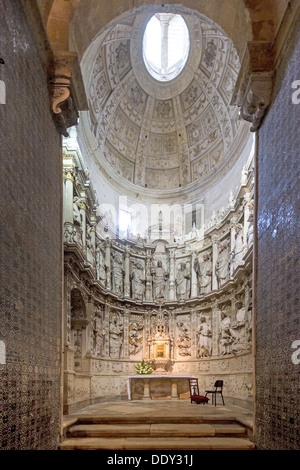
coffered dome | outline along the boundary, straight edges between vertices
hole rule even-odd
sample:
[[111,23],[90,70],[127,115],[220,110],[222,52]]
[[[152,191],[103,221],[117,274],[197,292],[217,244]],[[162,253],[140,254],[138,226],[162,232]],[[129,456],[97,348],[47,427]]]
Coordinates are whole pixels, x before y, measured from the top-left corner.
[[239,119],[238,108],[230,105],[232,94],[240,66],[239,59],[231,41],[217,25],[205,17],[182,6],[168,6],[168,13],[179,15],[187,25],[189,38],[189,51],[185,66],[173,80],[161,81],[151,76],[144,61],[143,42],[145,27],[154,14],[163,12],[163,7],[142,7],[119,17],[102,30],[90,45],[83,59],[86,88],[89,101],[89,116],[83,117],[82,129],[86,140],[92,140],[93,155],[101,170],[121,187],[132,186],[158,192],[175,191],[197,187],[222,176],[236,161],[249,136],[249,124]]

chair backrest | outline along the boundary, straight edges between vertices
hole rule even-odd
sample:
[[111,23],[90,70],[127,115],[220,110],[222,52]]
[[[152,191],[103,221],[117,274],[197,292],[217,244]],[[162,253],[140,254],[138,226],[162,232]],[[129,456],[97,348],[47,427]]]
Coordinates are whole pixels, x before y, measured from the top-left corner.
[[217,380],[214,385],[216,389],[217,388],[221,388],[222,390],[223,384],[223,380]]
[[199,395],[199,390],[198,379],[196,378],[189,378],[188,381],[189,379],[190,395],[192,396]]

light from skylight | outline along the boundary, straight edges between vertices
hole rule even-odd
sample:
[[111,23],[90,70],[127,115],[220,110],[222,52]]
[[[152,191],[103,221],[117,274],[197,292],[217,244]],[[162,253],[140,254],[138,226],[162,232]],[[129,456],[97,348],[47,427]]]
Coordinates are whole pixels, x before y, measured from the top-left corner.
[[160,81],[168,81],[174,79],[180,73],[184,66],[188,57],[189,49],[189,35],[187,26],[184,20],[181,16],[167,13],[158,13],[150,19],[146,27],[143,40],[143,52],[144,62],[149,73],[155,78]]

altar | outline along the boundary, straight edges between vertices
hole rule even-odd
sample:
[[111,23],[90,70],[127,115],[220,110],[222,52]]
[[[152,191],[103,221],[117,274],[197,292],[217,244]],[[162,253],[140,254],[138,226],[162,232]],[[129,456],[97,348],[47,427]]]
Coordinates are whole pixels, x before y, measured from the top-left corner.
[[177,400],[181,398],[185,399],[189,397],[189,378],[194,378],[194,375],[177,375],[165,374],[161,375],[157,374],[149,375],[132,375],[127,377],[127,384],[128,400],[137,399],[145,400],[158,399],[168,399]]

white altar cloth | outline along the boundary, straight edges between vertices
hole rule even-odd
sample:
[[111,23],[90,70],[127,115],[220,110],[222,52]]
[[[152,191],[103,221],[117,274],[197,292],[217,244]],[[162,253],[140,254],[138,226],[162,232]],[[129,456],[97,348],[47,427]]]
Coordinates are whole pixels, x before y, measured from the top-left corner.
[[146,375],[139,374],[135,375],[132,375],[127,377],[127,384],[128,400],[131,400],[131,380],[134,379],[148,380],[161,378],[162,379],[173,379],[184,378],[188,379],[191,378],[195,378],[195,376],[193,375],[183,375],[163,374],[152,374]]

